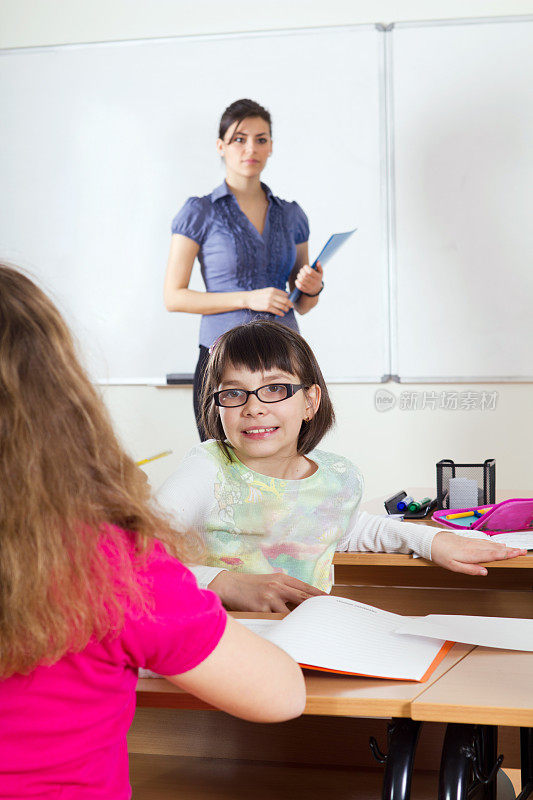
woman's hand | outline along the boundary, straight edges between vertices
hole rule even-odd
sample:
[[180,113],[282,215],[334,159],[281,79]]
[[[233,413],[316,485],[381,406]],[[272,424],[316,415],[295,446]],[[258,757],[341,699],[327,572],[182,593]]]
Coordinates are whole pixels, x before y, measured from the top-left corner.
[[431,547],[431,560],[435,563],[452,571],[473,575],[487,575],[487,569],[478,562],[487,562],[512,558],[527,554],[526,550],[515,548],[508,548],[504,544],[493,542],[489,540],[473,539],[463,537],[448,531],[439,531],[434,538]]
[[324,595],[326,593],[304,582],[281,573],[254,574],[237,573],[225,570],[217,575],[209,584],[208,588],[216,593],[228,608],[235,611],[277,612],[289,612],[286,603],[296,605],[313,596]]
[[316,270],[312,268],[307,264],[303,265],[298,272],[295,281],[296,288],[308,295],[315,295],[321,290],[323,279],[323,271],[320,262],[317,262],[316,266]]
[[287,293],[274,287],[267,287],[267,288],[249,291],[245,293],[245,303],[247,308],[254,311],[268,312],[281,317],[285,315],[293,306]]

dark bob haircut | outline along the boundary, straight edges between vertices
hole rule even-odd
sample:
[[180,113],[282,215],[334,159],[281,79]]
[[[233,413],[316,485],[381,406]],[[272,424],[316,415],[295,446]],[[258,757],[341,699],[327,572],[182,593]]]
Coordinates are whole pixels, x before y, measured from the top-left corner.
[[226,437],[217,408],[214,403],[213,395],[222,381],[225,370],[229,364],[236,368],[244,367],[253,372],[265,372],[275,369],[296,375],[306,390],[316,383],[321,389],[321,400],[317,412],[309,422],[303,422],[298,438],[297,451],[299,455],[306,455],[314,449],[334,423],[334,412],[326,384],[313,352],[303,337],[291,329],[279,323],[263,320],[255,320],[230,330],[222,335],[212,348],[205,377],[201,401],[201,417],[207,436],[217,440],[230,461],[231,453],[226,443]]
[[230,126],[237,122],[235,131],[245,119],[256,117],[263,119],[268,124],[270,136],[272,133],[272,127],[271,116],[268,110],[255,101],[248,99],[239,99],[227,107],[222,115],[219,126],[219,138],[223,140]]

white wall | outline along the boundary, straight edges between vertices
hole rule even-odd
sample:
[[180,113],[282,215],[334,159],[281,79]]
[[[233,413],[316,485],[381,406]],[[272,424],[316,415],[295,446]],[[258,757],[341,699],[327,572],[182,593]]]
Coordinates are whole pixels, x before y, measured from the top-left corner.
[[[533,473],[530,454],[533,450],[533,387],[529,385],[437,385],[381,385],[337,385],[330,387],[337,417],[337,425],[324,441],[323,447],[348,456],[360,466],[365,476],[367,499],[412,487],[435,486],[435,463],[444,457],[467,463],[496,458],[497,489],[512,492],[514,496],[533,496]],[[157,488],[177,465],[186,451],[198,441],[193,422],[191,392],[189,388],[107,387],[103,392],[123,441],[138,459],[172,448],[173,454],[144,467],[152,483]],[[416,392],[419,405],[423,404],[423,393],[434,391],[440,400],[441,392],[477,392],[498,393],[495,410],[432,410],[428,401],[425,410],[403,410],[399,408],[402,392]],[[375,391],[384,387],[396,397],[396,407],[389,411],[381,412],[375,409]]]
[[399,21],[529,14],[533,11],[532,0],[327,0],[267,0],[261,4],[248,0],[143,0],[16,0],[0,0],[0,48],[66,43],[103,41],[191,34],[202,34],[301,27]]
[[[524,496],[533,494],[533,476],[528,457],[533,451],[533,385],[386,386],[396,399],[396,407],[386,413],[375,410],[374,395],[379,386],[335,385],[331,389],[339,423],[324,443],[326,447],[348,456],[360,465],[366,477],[367,497],[383,494],[404,488],[434,485],[435,462],[444,457],[460,461],[478,461],[493,456],[497,461],[497,487]],[[326,3],[309,0],[270,0],[264,5],[236,0],[230,4],[214,0],[151,0],[91,0],[1,0],[0,48],[180,35],[341,24],[533,14],[533,0],[404,0],[330,0]],[[158,389],[151,387],[107,387],[103,393],[125,445],[137,459],[171,448],[174,454],[145,467],[154,486],[161,483],[196,439],[189,388]],[[416,392],[419,405],[423,402],[423,392],[435,392],[439,401],[443,391],[476,392],[498,393],[494,410],[431,410],[402,410],[399,406],[401,392]]]

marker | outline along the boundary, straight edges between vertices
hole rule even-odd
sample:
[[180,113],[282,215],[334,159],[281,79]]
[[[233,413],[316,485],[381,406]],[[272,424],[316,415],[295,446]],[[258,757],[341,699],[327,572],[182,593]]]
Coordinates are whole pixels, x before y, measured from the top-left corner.
[[422,507],[431,502],[431,498],[427,497],[418,502],[415,501],[409,504],[408,509],[411,513],[416,513],[420,511]]
[[409,504],[414,502],[414,498],[411,496],[407,496],[397,503],[397,510],[402,511],[408,508]]
[[489,511],[492,510],[492,506],[489,508],[477,509],[474,511],[474,515],[478,518],[482,517],[485,514]]
[[473,511],[469,511],[467,512],[463,512],[452,514],[448,514],[445,518],[449,520],[469,517],[471,516],[475,516],[475,512]]
[[136,462],[137,466],[140,466],[153,461],[160,458],[170,455],[172,452],[172,450],[167,450],[152,456]]

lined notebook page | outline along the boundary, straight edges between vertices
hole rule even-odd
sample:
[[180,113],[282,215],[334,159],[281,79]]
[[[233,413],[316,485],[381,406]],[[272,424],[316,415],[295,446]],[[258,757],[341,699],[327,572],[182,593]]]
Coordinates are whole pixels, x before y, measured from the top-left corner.
[[339,597],[322,596],[308,599],[282,620],[274,622],[267,621],[267,626],[256,625],[259,620],[239,620],[245,624],[252,623],[255,631],[283,649],[301,664],[354,674],[401,679],[420,680],[439,653],[445,641],[422,637],[415,637],[411,640],[393,632],[406,618],[362,603]]

